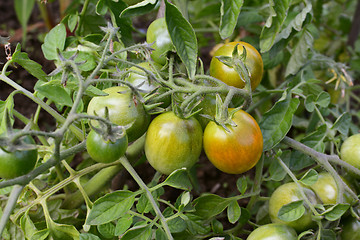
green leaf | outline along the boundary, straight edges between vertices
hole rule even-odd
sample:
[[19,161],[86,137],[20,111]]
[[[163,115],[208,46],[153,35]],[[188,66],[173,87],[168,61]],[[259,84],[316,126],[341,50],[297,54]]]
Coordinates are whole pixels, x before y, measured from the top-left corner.
[[293,98],[289,95],[286,99],[278,101],[269,111],[265,113],[260,123],[259,124],[263,134],[264,150],[265,151],[269,150],[279,143],[286,135],[289,130],[290,130],[292,123],[293,116],[298,107],[300,102],[298,98]]
[[244,177],[238,178],[237,183],[236,181],[237,188],[241,194],[244,194],[246,192],[247,188],[247,181],[246,177],[242,176]]
[[339,116],[331,128],[331,129],[336,130],[342,134],[342,135],[347,136],[349,131],[350,125],[351,127],[352,118],[351,114],[349,112],[345,112]]
[[86,220],[86,224],[91,225],[98,225],[107,223],[117,219],[125,215],[128,210],[130,210],[133,205],[135,200],[135,196],[133,192],[123,190],[125,191],[117,191],[106,195],[96,200]]
[[[284,169],[280,164],[279,161],[271,161],[269,168],[269,171],[271,180],[276,181],[282,181],[287,175],[286,171]],[[281,158],[284,163],[288,166],[290,161],[291,151],[285,151],[281,154]]]
[[99,15],[104,15],[106,14],[108,9],[106,5],[106,0],[98,0],[97,4],[96,5],[96,13]]
[[118,219],[115,229],[115,236],[119,236],[125,233],[129,228],[132,225],[133,221],[133,217],[130,215],[126,215]]
[[54,240],[68,240],[79,239],[80,234],[74,226],[70,225],[60,224],[53,222],[51,222],[49,227],[50,231],[50,234]]
[[335,221],[341,218],[341,216],[343,216],[349,208],[351,206],[348,204],[338,204],[334,206],[333,206],[325,212],[325,218],[329,221]]
[[291,222],[296,220],[303,216],[303,215],[305,212],[305,208],[303,204],[304,201],[303,200],[299,200],[299,201],[292,202],[281,207],[278,213],[278,216],[280,220],[287,222]]
[[23,31],[23,41],[25,42],[27,30],[27,24],[33,10],[35,2],[35,0],[15,0],[14,3],[15,11],[18,19],[22,27]]
[[63,52],[65,46],[66,34],[66,29],[64,24],[60,23],[52,29],[49,32],[45,37],[44,43],[43,43],[41,47],[44,55],[46,59],[51,60],[56,60],[58,59],[58,55],[57,50],[58,49]]
[[230,203],[227,209],[227,214],[229,222],[233,224],[237,222],[239,219],[241,215],[241,209],[237,201],[235,200]]
[[289,8],[290,0],[269,0],[270,5],[269,8],[269,16],[262,30],[260,37],[260,46],[261,52],[265,52],[269,50],[273,45],[275,41],[276,35],[279,33],[284,22]]
[[30,218],[26,212],[21,218],[20,221],[20,226],[26,238],[27,239],[31,239],[37,231],[38,231],[33,222]]
[[299,181],[305,185],[308,186],[310,186],[316,183],[318,179],[318,174],[315,169],[311,169],[309,170],[308,170],[305,174]]
[[93,234],[89,233],[81,233],[80,236],[80,240],[101,240],[99,237]]
[[107,222],[109,223],[98,225],[97,224],[97,229],[100,234],[106,239],[110,239],[114,237],[115,235],[115,225],[111,222]]
[[47,81],[47,74],[42,70],[42,66],[29,58],[27,53],[23,52],[21,52],[21,48],[20,44],[18,44],[14,53],[12,57],[12,60],[20,65],[25,69],[32,75],[38,79],[43,81]]
[[59,84],[59,81],[52,81],[48,82],[38,81],[34,87],[34,89],[40,93],[42,95],[50,99],[57,104],[61,105],[70,106],[70,108],[73,104],[71,97],[69,94],[61,84]]
[[171,233],[178,233],[182,232],[186,229],[187,225],[185,221],[180,217],[176,217],[167,222]]
[[120,16],[123,17],[131,17],[135,16],[142,15],[151,11],[155,8],[157,4],[157,0],[145,0],[133,5],[128,7],[121,12]]
[[321,231],[321,235],[320,240],[336,240],[336,235],[334,231],[330,229],[323,229],[322,227]]
[[329,93],[324,91],[322,91],[322,93],[321,91],[317,97],[316,102],[316,104],[319,106],[324,108],[328,107],[331,101],[331,98]]
[[77,26],[79,18],[78,13],[78,12],[73,13],[75,14],[70,14],[68,18],[67,24],[70,31],[71,32],[73,32],[74,31],[76,26]]
[[217,195],[211,194],[208,194],[201,196],[194,200],[193,202],[195,207],[195,211],[194,214],[206,219],[208,219],[219,214],[225,210],[225,208],[234,200],[226,199],[228,198],[223,198]]
[[197,39],[194,30],[191,25],[182,15],[175,5],[172,4],[165,0],[166,9],[165,10],[165,16],[168,30],[172,41],[175,47],[177,53],[182,61],[185,65],[190,79],[194,77],[196,72],[197,52],[198,48],[197,43]]
[[7,128],[8,127],[6,121],[7,120],[5,116],[6,116],[5,113],[7,112],[9,113],[10,121],[10,122],[12,126],[14,122],[14,118],[12,112],[13,112],[14,104],[13,94],[10,94],[6,100],[7,101],[1,101],[0,99],[0,135],[5,132],[6,132]]
[[309,112],[313,112],[315,109],[315,96],[312,94],[311,94],[307,96],[305,100],[304,105],[307,111]]
[[236,26],[238,17],[240,13],[242,5],[243,5],[243,0],[222,0],[221,2],[221,6],[220,11],[221,15],[219,33],[222,39],[223,39],[227,38],[231,36]]
[[292,50],[290,59],[287,65],[286,69],[285,76],[293,75],[297,73],[305,64],[308,60],[308,51],[313,45],[314,39],[311,33],[308,29],[307,30],[306,28],[301,31],[301,35],[299,40]]
[[31,240],[43,240],[48,239],[49,233],[49,229],[45,229],[38,231],[35,233],[34,234],[31,238]]
[[138,227],[134,227],[126,232],[122,237],[121,240],[149,240],[152,232],[151,225],[146,225],[144,226]]
[[192,185],[190,180],[189,177],[188,173],[186,169],[179,169],[171,173],[163,183],[164,184],[170,186],[174,188],[190,191],[192,189]]

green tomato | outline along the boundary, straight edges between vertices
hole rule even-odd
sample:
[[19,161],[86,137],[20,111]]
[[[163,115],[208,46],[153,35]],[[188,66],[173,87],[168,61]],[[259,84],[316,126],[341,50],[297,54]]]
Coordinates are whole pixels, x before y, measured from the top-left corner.
[[247,240],[297,240],[297,234],[295,230],[289,226],[284,224],[275,223],[271,223],[271,224],[262,225],[256,229],[248,236]]
[[[0,148],[0,178],[9,179],[15,178],[26,174],[33,170],[36,164],[37,160],[38,153],[37,149],[20,151],[7,152]],[[35,144],[34,140],[30,136],[26,136],[24,139],[25,142],[29,144]]]
[[149,25],[146,36],[146,40],[148,44],[155,43],[151,46],[154,50],[151,54],[152,59],[156,62],[162,65],[165,65],[167,61],[166,54],[169,51],[173,50],[173,44],[169,33],[167,27],[166,23],[165,18],[158,18]]
[[117,160],[125,154],[128,144],[127,134],[125,134],[120,138],[113,142],[109,140],[104,140],[102,136],[93,130],[91,130],[87,137],[86,143],[87,151],[91,158],[96,161],[102,163],[109,163]]
[[[296,183],[290,182],[292,183],[287,183],[282,185],[275,190],[272,194],[269,201],[269,214],[271,219],[273,223],[280,223],[288,225],[293,228],[297,231],[302,231],[310,228],[315,224],[312,220],[312,214],[308,206],[304,204],[305,208],[305,212],[299,219],[289,222],[285,222],[278,218],[278,213],[281,207],[292,202],[298,201],[303,199]],[[309,188],[303,187],[304,192],[312,204],[317,204],[317,199],[315,193]]]
[[345,218],[343,225],[341,235],[341,240],[359,240],[360,238],[360,220],[359,222],[356,218],[350,217],[346,219]]
[[351,136],[344,141],[341,147],[341,152],[340,150],[341,155],[341,159],[346,162],[359,169],[360,169],[360,133]]
[[[122,126],[129,126],[126,130],[129,142],[135,141],[137,139],[145,133],[150,122],[150,116],[146,112],[142,104],[136,97],[132,92],[130,88],[122,86],[113,87],[102,90],[109,95],[105,96],[99,96],[92,98],[88,105],[87,112],[90,115],[97,115],[105,118],[105,108],[108,107],[109,117],[110,121],[115,124]],[[97,124],[96,120],[91,123],[96,126]]]
[[184,168],[190,168],[196,163],[201,153],[202,147],[202,128],[198,121],[193,117],[186,119],[179,118],[172,112],[165,112],[156,117],[151,123],[146,134],[145,145],[145,154],[151,166],[158,171],[167,175],[177,169]]

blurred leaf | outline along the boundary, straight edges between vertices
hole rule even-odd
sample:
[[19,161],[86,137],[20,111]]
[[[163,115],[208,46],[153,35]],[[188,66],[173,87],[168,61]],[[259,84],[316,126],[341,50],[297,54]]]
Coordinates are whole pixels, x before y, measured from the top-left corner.
[[167,222],[171,233],[178,233],[182,232],[186,229],[187,225],[185,221],[180,217],[176,217],[168,221]]
[[97,4],[96,5],[96,13],[99,15],[104,15],[106,14],[108,9],[106,5],[106,0],[98,0]]
[[241,209],[237,201],[235,200],[230,203],[227,209],[227,214],[229,222],[233,224],[237,222],[239,219],[241,215]]
[[38,231],[35,233],[34,234],[31,239],[32,240],[43,240],[48,239],[49,233],[49,229],[45,229]]
[[54,222],[50,222],[49,226],[50,232],[50,234],[54,240],[68,240],[79,239],[80,234],[75,227],[70,225],[60,224]]
[[133,228],[128,230],[122,237],[121,240],[149,240],[152,232],[151,225],[147,225],[139,227],[133,227]]
[[242,178],[238,178],[237,183],[236,181],[237,188],[241,194],[244,194],[246,192],[247,188],[247,181],[246,177],[240,177]]
[[133,192],[127,191],[117,191],[106,195],[96,200],[86,220],[86,224],[91,225],[98,225],[113,221],[125,215],[128,210],[133,206],[135,200],[135,196]]
[[10,119],[11,126],[13,125],[14,121],[13,113],[14,103],[13,94],[10,94],[6,100],[7,101],[1,101],[0,99],[0,135],[5,132],[6,132],[8,126],[7,125],[6,112],[10,114],[8,116]]
[[314,40],[312,35],[310,31],[306,28],[301,31],[301,33],[300,38],[296,45],[293,48],[292,53],[291,51],[291,56],[286,68],[285,76],[293,75],[297,73],[303,66],[308,60],[309,51],[308,50],[312,48]]
[[333,206],[328,209],[327,210],[324,215],[325,215],[325,218],[329,221],[335,221],[341,218],[341,216],[343,216],[349,208],[351,206],[348,204],[338,204],[334,206]]
[[197,40],[194,30],[191,25],[182,15],[175,5],[172,4],[165,0],[166,9],[165,10],[165,15],[167,27],[172,41],[175,47],[177,53],[182,61],[185,65],[188,73],[189,78],[192,79],[195,75],[196,70],[197,54],[198,49]]
[[[287,175],[286,171],[284,169],[280,164],[279,161],[271,161],[269,168],[269,171],[271,180],[276,181],[280,181],[284,179]],[[281,158],[284,163],[288,166],[289,166],[290,160],[291,151],[285,151],[281,154]]]
[[336,237],[336,235],[334,231],[330,229],[326,229],[322,228],[321,231],[321,235],[320,240],[334,240],[338,239]]
[[155,8],[157,4],[157,0],[145,0],[133,5],[128,7],[121,12],[120,17],[131,17],[145,14],[151,11]]
[[283,100],[276,102],[274,106],[267,112],[263,116],[259,124],[263,134],[264,150],[265,151],[269,150],[275,146],[285,137],[287,133],[291,128],[293,115],[297,109],[300,102],[298,98],[291,98],[291,94]]
[[27,53],[23,52],[21,52],[21,48],[20,44],[18,44],[14,53],[12,57],[12,60],[17,63],[25,69],[27,70],[27,72],[34,76],[36,78],[43,81],[47,81],[47,74],[42,70],[42,66],[38,63],[34,61],[29,58]]
[[331,129],[336,130],[342,134],[342,135],[347,136],[349,131],[349,130],[352,120],[351,114],[349,112],[345,112],[339,116],[333,125]]
[[26,213],[21,217],[20,222],[20,226],[25,235],[26,239],[31,239],[38,230],[37,229],[27,213]]
[[196,199],[193,201],[195,208],[195,212],[194,214],[202,217],[203,218],[208,219],[219,214],[225,210],[225,209],[233,200],[225,198],[223,198],[217,195],[213,194],[208,194],[201,196]]
[[115,235],[115,225],[111,222],[109,222],[104,224],[98,225],[97,224],[97,229],[100,234],[106,239],[110,239],[114,237]]
[[324,108],[328,107],[331,101],[331,98],[329,93],[324,91],[323,91],[317,96],[316,103],[317,105]]
[[125,215],[119,219],[118,220],[116,224],[115,231],[115,236],[119,236],[126,232],[131,225],[132,225],[133,221],[133,216],[129,215]]
[[305,212],[305,208],[303,204],[304,201],[303,200],[299,200],[299,201],[292,202],[281,207],[278,213],[278,218],[286,222],[291,222],[296,220],[303,216],[303,215]]
[[269,50],[273,45],[275,41],[276,35],[279,33],[284,22],[289,8],[290,0],[269,0],[270,5],[269,8],[269,16],[262,30],[260,37],[260,46],[261,52],[265,52]]
[[243,5],[243,0],[222,0],[221,2],[221,6],[220,10],[221,16],[219,33],[222,39],[223,39],[227,38],[231,36],[236,26],[238,17],[240,13],[242,5]]
[[59,49],[59,51],[63,51],[65,46],[66,34],[66,29],[64,24],[62,23],[59,24],[49,31],[45,37],[44,42],[41,47],[44,55],[47,60],[57,60],[58,56],[57,49]]
[[310,186],[316,183],[318,179],[318,174],[315,169],[311,169],[309,170],[308,170],[305,174],[299,181],[305,185],[308,186]]
[[33,10],[35,2],[35,0],[15,0],[14,3],[15,11],[18,19],[22,27],[23,33],[23,42],[25,42],[27,30],[27,27],[28,21]]
[[101,240],[99,237],[93,234],[89,233],[81,233],[80,236],[80,240]]

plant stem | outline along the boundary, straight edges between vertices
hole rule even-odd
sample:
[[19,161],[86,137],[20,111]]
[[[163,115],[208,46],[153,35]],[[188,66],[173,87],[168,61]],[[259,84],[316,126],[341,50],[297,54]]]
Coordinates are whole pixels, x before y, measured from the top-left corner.
[[170,231],[165,218],[162,214],[160,210],[151,193],[146,185],[129,162],[126,157],[122,157],[121,159],[120,157],[120,161],[124,167],[130,174],[138,184],[142,190],[144,190],[147,196],[149,201],[160,220],[167,236],[169,240],[172,240],[173,238]]

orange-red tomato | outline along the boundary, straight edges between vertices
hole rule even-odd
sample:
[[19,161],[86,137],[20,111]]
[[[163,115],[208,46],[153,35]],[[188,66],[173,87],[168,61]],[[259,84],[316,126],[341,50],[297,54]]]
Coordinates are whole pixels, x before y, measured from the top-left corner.
[[203,147],[208,159],[212,162],[215,167],[224,172],[232,174],[240,174],[247,171],[256,165],[262,154],[263,148],[263,137],[259,126],[251,115],[242,110],[239,110],[233,115],[232,120],[237,126],[235,127],[227,126],[230,132],[227,132],[222,126],[218,125],[214,122],[209,122],[204,131],[203,143]]

